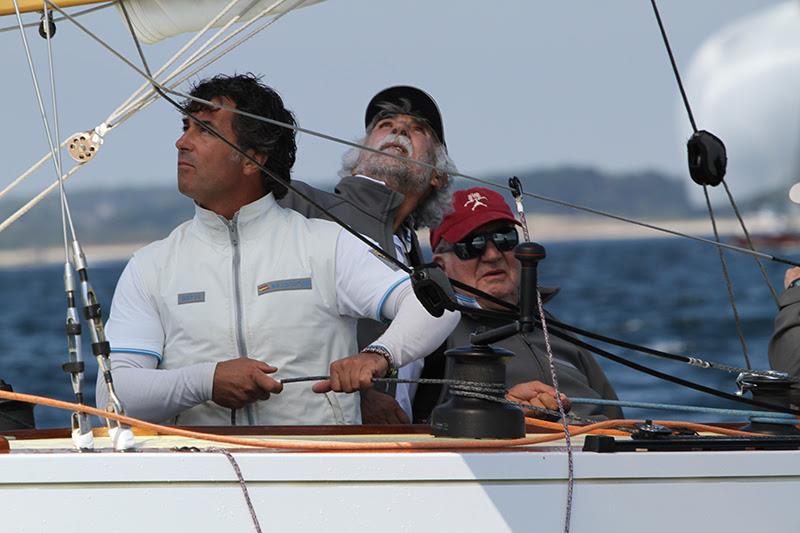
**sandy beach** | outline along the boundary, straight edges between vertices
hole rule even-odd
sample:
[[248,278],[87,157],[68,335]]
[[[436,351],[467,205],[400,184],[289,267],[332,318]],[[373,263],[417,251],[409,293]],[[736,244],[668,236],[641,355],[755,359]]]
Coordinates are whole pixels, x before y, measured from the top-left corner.
[[[543,243],[552,242],[582,240],[609,240],[671,237],[666,233],[614,220],[595,217],[569,217],[553,215],[534,215],[527,218],[529,228],[533,239]],[[62,247],[32,247],[18,249],[0,250],[0,268],[16,268],[37,265],[58,264],[64,262],[64,253]],[[141,242],[110,245],[85,245],[84,250],[90,265],[100,262],[127,260],[138,249],[147,244]],[[691,235],[707,237],[713,234],[710,221],[701,219],[677,219],[648,221],[645,222],[674,231]],[[718,228],[722,236],[741,234],[738,222],[732,218],[718,219]],[[757,220],[747,221],[749,231],[753,233],[768,230],[765,224]],[[424,230],[420,232],[420,240],[425,243],[428,239],[428,232]]]

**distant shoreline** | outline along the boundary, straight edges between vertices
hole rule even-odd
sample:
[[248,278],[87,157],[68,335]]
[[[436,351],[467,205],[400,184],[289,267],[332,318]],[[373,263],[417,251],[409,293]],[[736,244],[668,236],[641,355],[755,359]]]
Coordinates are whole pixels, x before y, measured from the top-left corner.
[[[0,250],[0,268],[5,269],[47,265],[64,263],[64,247],[36,247]],[[88,245],[84,247],[84,253],[90,266],[97,263],[127,260],[132,256],[134,252],[147,243],[126,243],[111,245]]]
[[[617,240],[670,237],[668,233],[609,219],[599,219],[595,217],[572,217],[553,215],[533,215],[527,217],[528,225],[533,239],[544,243],[551,242],[590,240]],[[0,268],[6,269],[64,263],[64,252],[62,247],[30,247],[16,249],[0,250]],[[89,264],[100,262],[121,261],[129,259],[133,253],[147,243],[138,242],[109,245],[87,245],[84,250]],[[695,236],[711,236],[713,232],[709,219],[672,219],[645,222],[661,227]],[[742,233],[737,220],[733,218],[724,218],[717,221],[718,230],[723,237]],[[762,222],[748,221],[748,230],[753,233],[768,230]],[[421,231],[420,241],[427,244],[428,238],[427,231]]]

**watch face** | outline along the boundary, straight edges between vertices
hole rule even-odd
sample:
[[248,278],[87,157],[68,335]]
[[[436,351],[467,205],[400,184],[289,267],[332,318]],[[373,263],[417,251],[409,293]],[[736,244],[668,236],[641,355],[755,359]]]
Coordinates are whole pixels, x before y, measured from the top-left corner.
[[794,288],[800,286],[800,278],[796,278],[798,279],[794,279],[788,286],[788,288]]

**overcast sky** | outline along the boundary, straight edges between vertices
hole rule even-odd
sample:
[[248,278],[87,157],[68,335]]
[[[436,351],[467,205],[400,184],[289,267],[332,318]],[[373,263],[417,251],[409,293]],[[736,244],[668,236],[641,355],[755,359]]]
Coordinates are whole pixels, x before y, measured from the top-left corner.
[[[204,73],[258,72],[280,92],[303,126],[353,140],[363,132],[363,108],[376,91],[393,84],[414,84],[431,93],[442,108],[449,151],[462,171],[478,176],[497,171],[564,165],[589,165],[610,171],[660,170],[688,180],[683,143],[691,131],[679,104],[678,95],[651,6],[648,0],[501,1],[495,2],[428,0],[331,0],[290,14]],[[62,135],[96,126],[143,80],[66,21],[60,23],[53,43]],[[74,187],[169,184],[175,183],[175,141],[180,131],[180,118],[167,104],[159,102],[110,133],[98,158],[75,177]],[[2,185],[9,182],[47,151],[19,32],[0,33],[4,129],[0,150],[3,166]],[[705,38],[730,22],[776,3],[768,0],[673,0],[659,4],[680,67],[686,70],[693,54]],[[334,179],[344,147],[301,135],[295,177],[319,184]],[[109,9],[81,18],[135,62],[135,52],[117,11]],[[151,65],[158,65],[187,39],[179,36],[144,48]],[[28,33],[42,84],[48,89],[45,43],[34,31]],[[49,166],[26,184],[26,193],[54,179]],[[0,18],[3,27],[15,24],[14,16]]]

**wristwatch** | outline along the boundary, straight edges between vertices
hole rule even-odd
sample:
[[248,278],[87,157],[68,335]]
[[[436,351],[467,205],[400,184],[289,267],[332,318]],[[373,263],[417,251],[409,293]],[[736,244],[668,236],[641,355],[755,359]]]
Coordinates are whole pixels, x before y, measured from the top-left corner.
[[397,377],[397,369],[394,364],[391,352],[385,347],[379,344],[370,344],[361,350],[361,352],[374,353],[382,356],[387,361],[388,369],[385,377],[393,378]]
[[794,288],[800,286],[800,278],[796,278],[787,286],[787,290],[788,289]]

